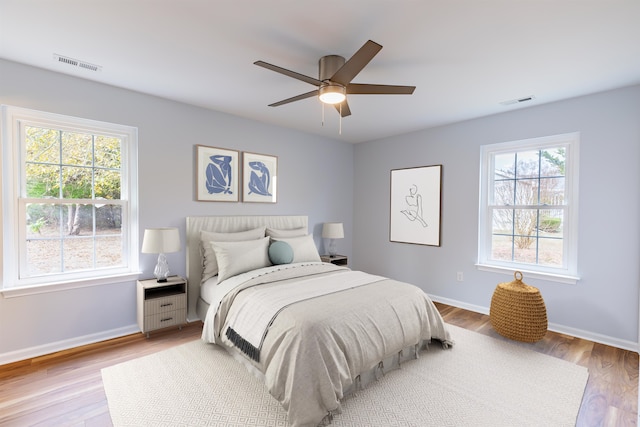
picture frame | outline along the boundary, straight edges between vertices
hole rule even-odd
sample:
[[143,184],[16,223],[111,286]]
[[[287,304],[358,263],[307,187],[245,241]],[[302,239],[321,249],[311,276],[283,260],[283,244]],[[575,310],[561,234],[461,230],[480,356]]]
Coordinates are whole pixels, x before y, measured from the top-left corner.
[[233,202],[239,202],[239,179],[240,175],[239,170],[239,159],[240,155],[239,151],[215,147],[201,145],[197,145],[196,164],[196,197],[198,201]]
[[242,190],[243,202],[277,203],[277,165],[278,159],[276,156],[247,152],[243,152],[243,171]]
[[394,242],[434,246],[441,246],[441,201],[442,179],[442,165],[434,165],[390,170],[390,241]]

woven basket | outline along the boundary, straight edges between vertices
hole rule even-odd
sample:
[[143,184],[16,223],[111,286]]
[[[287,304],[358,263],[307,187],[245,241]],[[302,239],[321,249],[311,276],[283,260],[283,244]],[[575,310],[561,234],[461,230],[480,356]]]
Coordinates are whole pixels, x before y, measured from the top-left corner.
[[537,342],[545,336],[547,329],[547,316],[545,303],[538,289],[522,282],[523,274],[517,270],[514,274],[515,281],[498,284],[492,297],[490,309],[490,322],[494,329],[501,335],[514,340],[525,342]]

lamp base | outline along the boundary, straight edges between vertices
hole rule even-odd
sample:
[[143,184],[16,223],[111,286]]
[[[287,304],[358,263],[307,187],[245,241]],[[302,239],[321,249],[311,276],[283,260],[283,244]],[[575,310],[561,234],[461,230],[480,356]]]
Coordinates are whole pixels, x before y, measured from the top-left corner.
[[329,239],[328,250],[329,255],[333,258],[334,257],[337,255],[337,250],[336,243],[335,239]]
[[157,282],[160,283],[167,282],[167,278],[170,274],[168,263],[164,254],[160,253],[158,256],[158,261],[156,266],[154,270],[154,274],[157,279]]

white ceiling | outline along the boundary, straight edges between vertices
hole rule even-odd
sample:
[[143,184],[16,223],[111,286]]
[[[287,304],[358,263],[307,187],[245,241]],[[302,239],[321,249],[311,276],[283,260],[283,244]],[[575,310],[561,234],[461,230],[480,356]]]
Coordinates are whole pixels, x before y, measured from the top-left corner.
[[[366,141],[529,106],[640,83],[640,0],[319,0],[0,0],[0,57],[22,63],[273,124],[351,142]],[[278,107],[266,107],[270,103],[313,90],[313,86],[252,64],[258,59],[316,78],[318,58],[334,53],[348,58],[369,39],[385,46],[353,82],[417,86],[413,95],[350,95],[351,116],[343,119],[341,135],[337,111],[327,106],[322,126],[322,107],[315,97]],[[53,61],[55,53],[102,67],[94,72]],[[500,102],[532,96],[533,101],[506,106]]]

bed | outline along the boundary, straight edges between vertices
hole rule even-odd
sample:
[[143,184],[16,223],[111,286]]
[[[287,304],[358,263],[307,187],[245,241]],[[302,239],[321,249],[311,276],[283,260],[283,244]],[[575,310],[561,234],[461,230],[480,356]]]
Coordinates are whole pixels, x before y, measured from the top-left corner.
[[417,358],[421,349],[434,341],[447,348],[451,345],[449,333],[439,313],[427,295],[416,286],[321,261],[312,235],[308,234],[308,220],[306,216],[187,217],[187,273],[192,301],[196,298],[196,312],[204,323],[202,340],[223,346],[252,373],[262,379],[269,391],[286,409],[290,426],[314,426],[331,421],[333,414],[340,412],[342,399],[410,359]]

